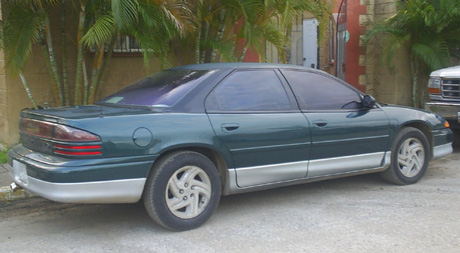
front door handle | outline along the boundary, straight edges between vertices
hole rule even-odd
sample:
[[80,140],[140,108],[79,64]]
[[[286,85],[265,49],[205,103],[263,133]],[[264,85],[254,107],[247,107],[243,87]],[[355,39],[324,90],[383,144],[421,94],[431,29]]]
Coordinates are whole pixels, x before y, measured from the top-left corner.
[[327,126],[328,122],[327,124],[327,121],[322,120],[319,120],[315,121],[312,123],[318,127],[323,127]]
[[239,129],[239,124],[235,123],[225,123],[227,124],[222,124],[221,127],[223,131],[228,132],[234,131],[238,129]]

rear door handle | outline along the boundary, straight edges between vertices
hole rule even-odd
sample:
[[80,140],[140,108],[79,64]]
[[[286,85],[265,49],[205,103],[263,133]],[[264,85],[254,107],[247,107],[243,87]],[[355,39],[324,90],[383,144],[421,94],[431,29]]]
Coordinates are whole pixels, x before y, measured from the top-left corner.
[[222,124],[221,127],[223,131],[228,132],[234,131],[238,129],[239,129],[239,124],[235,123],[225,123],[227,124]]
[[319,127],[324,127],[328,124],[327,121],[321,120],[316,120],[318,121],[314,121],[313,124]]

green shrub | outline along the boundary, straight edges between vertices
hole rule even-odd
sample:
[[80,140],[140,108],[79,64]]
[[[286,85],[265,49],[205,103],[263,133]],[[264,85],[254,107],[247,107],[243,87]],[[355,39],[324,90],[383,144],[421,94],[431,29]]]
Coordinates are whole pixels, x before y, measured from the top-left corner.
[[7,153],[9,149],[6,145],[0,143],[0,164],[8,163],[7,162]]

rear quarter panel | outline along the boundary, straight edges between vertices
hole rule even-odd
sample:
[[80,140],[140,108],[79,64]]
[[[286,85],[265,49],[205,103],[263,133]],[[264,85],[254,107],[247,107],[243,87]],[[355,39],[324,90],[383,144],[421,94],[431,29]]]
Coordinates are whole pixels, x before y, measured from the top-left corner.
[[[128,115],[72,120],[64,120],[64,124],[89,131],[100,136],[103,143],[103,155],[106,157],[117,157],[140,156],[159,155],[171,150],[192,147],[199,147],[211,149],[221,154],[229,166],[233,164],[227,149],[223,147],[215,135],[208,118],[206,114],[172,113],[151,113],[140,115]],[[147,129],[151,135],[148,145],[142,147],[136,144],[133,139],[135,131],[141,128]]]

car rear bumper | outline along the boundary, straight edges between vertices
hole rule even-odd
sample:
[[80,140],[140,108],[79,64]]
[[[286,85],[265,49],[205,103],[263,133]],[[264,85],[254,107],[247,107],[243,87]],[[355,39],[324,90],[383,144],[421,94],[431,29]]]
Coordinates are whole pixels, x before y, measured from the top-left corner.
[[140,200],[146,179],[134,179],[118,180],[95,182],[73,183],[58,183],[48,182],[28,176],[24,177],[18,169],[12,166],[7,165],[14,182],[33,193],[53,201],[68,203],[134,203]]
[[8,152],[9,160],[7,167],[15,183],[28,190],[38,195],[51,200],[59,202],[72,203],[134,203],[140,200],[148,173],[153,163],[153,160],[146,161],[126,162],[120,162],[117,158],[115,164],[108,161],[103,164],[93,164],[89,161],[80,160],[80,166],[68,166],[72,163],[59,162],[61,163],[45,163],[36,159],[39,154],[34,152],[28,153],[20,144]]

